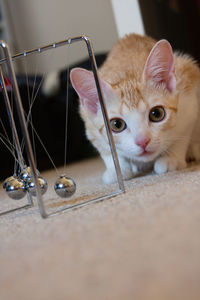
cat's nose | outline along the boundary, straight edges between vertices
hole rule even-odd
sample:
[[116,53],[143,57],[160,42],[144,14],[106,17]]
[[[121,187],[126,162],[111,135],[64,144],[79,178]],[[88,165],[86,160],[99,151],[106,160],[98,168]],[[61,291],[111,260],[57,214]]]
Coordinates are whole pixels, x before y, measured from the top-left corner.
[[136,139],[136,145],[140,146],[144,151],[145,149],[149,143],[150,142],[150,138],[146,137],[144,138],[140,138]]

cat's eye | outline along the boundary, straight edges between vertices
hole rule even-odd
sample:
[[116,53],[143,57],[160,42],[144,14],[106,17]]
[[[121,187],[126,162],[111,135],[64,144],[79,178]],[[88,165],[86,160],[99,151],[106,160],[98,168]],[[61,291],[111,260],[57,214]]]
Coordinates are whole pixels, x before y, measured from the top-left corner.
[[160,106],[157,106],[153,107],[150,111],[149,116],[149,120],[152,122],[159,122],[163,120],[165,116],[165,111],[164,107]]
[[110,120],[110,124],[112,131],[116,133],[120,133],[121,132],[127,128],[127,126],[124,120],[123,120],[119,118],[114,118]]

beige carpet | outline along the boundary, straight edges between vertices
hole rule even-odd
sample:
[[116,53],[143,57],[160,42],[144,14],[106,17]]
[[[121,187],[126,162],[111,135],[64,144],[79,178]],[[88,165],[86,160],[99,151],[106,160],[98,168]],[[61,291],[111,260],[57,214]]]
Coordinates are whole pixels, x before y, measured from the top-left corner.
[[[41,219],[36,208],[21,211],[0,217],[0,300],[12,299],[18,300],[65,299],[74,300],[78,299],[125,300],[146,300],[181,299],[196,300],[200,299],[200,165],[194,165],[183,171],[160,176],[151,174],[126,182],[126,193],[117,197],[57,216],[45,220]],[[99,160],[91,160],[70,166],[69,172],[82,188],[77,190],[79,196],[84,195],[85,199],[91,194],[113,191],[114,186],[103,186],[100,180],[102,165]],[[0,211],[5,210],[7,205],[11,207],[17,204],[8,204],[2,190],[0,196]],[[53,179],[54,174],[50,171],[44,175],[50,183]],[[47,200],[47,206],[55,201],[53,197]]]

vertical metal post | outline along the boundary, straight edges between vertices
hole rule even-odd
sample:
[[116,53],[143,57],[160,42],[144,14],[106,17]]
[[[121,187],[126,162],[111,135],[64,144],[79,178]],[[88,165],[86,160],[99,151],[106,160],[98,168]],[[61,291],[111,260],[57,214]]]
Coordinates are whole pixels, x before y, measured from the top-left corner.
[[25,144],[29,162],[32,173],[33,181],[35,185],[36,191],[36,195],[38,202],[38,204],[40,211],[42,217],[46,219],[47,215],[45,211],[44,205],[41,198],[41,193],[39,185],[37,178],[37,172],[32,149],[29,135],[24,116],[22,102],[21,104],[21,99],[18,87],[16,78],[12,61],[12,57],[10,53],[8,45],[5,42],[1,41],[0,44],[4,52],[5,57],[7,61],[7,65],[9,73],[10,78],[12,83],[15,99],[17,109],[20,123],[22,132],[25,140]]
[[97,70],[97,67],[92,46],[90,39],[86,36],[81,37],[83,38],[83,39],[86,43],[91,63],[95,81],[99,98],[101,108],[105,124],[109,142],[112,155],[117,175],[117,177],[120,189],[124,192],[125,190],[124,184],[122,176],[118,158],[115,145],[114,142],[107,112],[102,92],[100,84],[100,81]]

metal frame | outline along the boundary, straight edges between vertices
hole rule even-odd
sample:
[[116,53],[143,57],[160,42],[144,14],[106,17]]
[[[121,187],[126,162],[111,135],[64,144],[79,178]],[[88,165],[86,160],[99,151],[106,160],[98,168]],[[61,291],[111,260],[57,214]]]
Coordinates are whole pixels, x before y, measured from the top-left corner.
[[[52,216],[74,209],[85,206],[91,203],[97,202],[105,199],[113,197],[125,192],[125,190],[120,167],[118,158],[112,134],[101,88],[94,53],[90,39],[86,35],[71,38],[55,43],[49,44],[39,48],[36,48],[22,52],[11,57],[10,51],[8,45],[4,41],[0,41],[0,46],[3,50],[5,57],[4,59],[0,60],[0,66],[4,63],[6,63],[8,68],[9,74],[12,84],[19,118],[22,132],[25,139],[25,143],[26,149],[28,156],[29,164],[31,168],[33,180],[35,184],[36,188],[36,195],[40,213],[43,218],[46,218]],[[119,190],[104,196],[93,199],[74,205],[56,211],[51,213],[47,213],[43,202],[39,186],[37,179],[36,167],[29,135],[26,124],[20,95],[17,83],[14,69],[12,61],[16,59],[21,57],[30,55],[34,53],[43,52],[49,49],[56,48],[65,45],[74,43],[77,42],[85,42],[87,48],[90,61],[96,85],[97,90],[102,113],[106,129],[108,139],[111,151],[116,172]],[[5,90],[3,88],[3,93]]]

